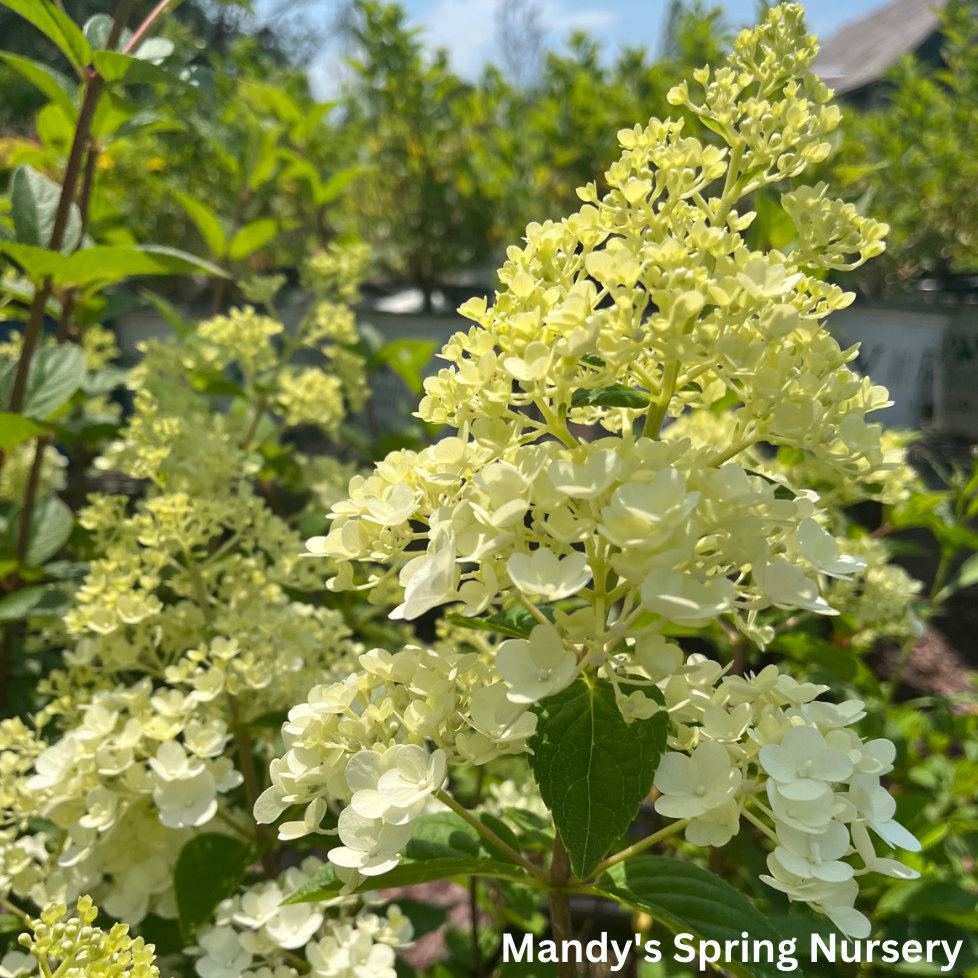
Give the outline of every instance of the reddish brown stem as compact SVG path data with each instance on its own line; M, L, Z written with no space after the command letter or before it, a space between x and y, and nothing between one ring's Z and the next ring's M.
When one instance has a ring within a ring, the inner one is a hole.
M17 561L22 563L26 556L30 540L30 522L33 515L45 449L51 438L48 434L42 434L37 438L34 457L28 478L23 506L20 513L19 530L15 553Z
M228 698L232 729L239 758L240 769L243 777L245 793L249 816L253 819L254 806L260 794L260 790L255 773L255 758L250 736L247 727L241 722L238 698L234 695L229 693ZM273 849L274 843L267 826L255 823L255 827L257 840L261 848L260 858L263 870L268 878L274 880L278 874Z
M57 252L61 250L75 197L86 149L89 143L92 123L104 86L104 80L97 74L92 74L86 83L71 147L66 165L62 188L47 249ZM24 341L11 392L7 411L18 414L22 406L31 362L41 334L46 304L53 288L49 278L39 287L35 283L35 294L30 307L24 334ZM106 44L107 48L112 49L120 36L134 0L120 0Z
M555 837L550 873L550 886L549 899L551 936L560 949L563 941L573 939L573 927L568 892L564 889L572 877L568 855L558 832ZM577 978L574 961L561 957L558 967L559 978Z
M154 8L123 49L123 53L129 54L138 49L149 33L155 28L157 24L170 10L178 5L181 0L163 0Z

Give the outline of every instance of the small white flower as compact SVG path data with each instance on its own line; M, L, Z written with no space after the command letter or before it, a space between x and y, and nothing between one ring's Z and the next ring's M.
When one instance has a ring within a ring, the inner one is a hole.
M78 821L81 826L105 831L115 824L119 800L119 796L102 785L98 785L87 792L85 800L87 810L85 815L81 816Z
M878 776L861 774L854 777L850 783L849 798L858 812L858 818L875 831L882 839L893 847L915 852L921 851L921 844L907 829L893 819L896 809L896 800L880 785Z
M148 761L151 768L161 780L166 781L182 780L195 777L205 770L204 762L196 757L187 755L182 746L176 741L168 741L161 744L157 751L157 755Z
M356 870L364 876L380 875L394 868L399 862L399 854L411 838L412 828L410 823L395 825L376 819L363 818L350 806L341 812L338 823L339 835L344 845L329 851L328 858L337 867Z
M740 809L736 801L732 799L694 819L685 829L685 836L688 842L697 846L722 846L727 844L733 836L738 833L740 824Z
M773 605L790 610L803 609L830 616L839 614L820 595L818 585L804 574L802 570L784 560L776 559L764 566L758 565L754 566L753 571L755 581L761 588Z
M564 647L563 641L555 626L541 624L533 628L527 640L515 639L502 643L496 655L496 666L501 676L509 685L508 699L514 703L532 703L561 691L572 682L577 670L576 656Z
M431 795L440 789L445 780L447 760L444 751L437 749L430 754L417 745L406 744L393 746L387 753L394 753L393 766L388 768L379 778L377 791L389 805L419 813Z
M422 496L404 483L398 483L385 489L382 496L366 496L366 512L363 517L365 520L389 527L397 526L409 520L417 510Z
M195 969L201 978L239 978L242 972L252 964L252 955L241 947L237 934L232 927L216 926L199 937L199 945L207 953L196 962Z
M264 930L279 947L287 949L295 949L305 946L322 925L324 916L315 904L301 903L278 907L277 913L265 923Z
M818 835L799 831L783 824L777 826L779 845L769 859L773 859L788 872L802 878L813 878L828 882L843 882L853 877L853 868L840 860L850 849L849 834L844 824L837 821L831 821L824 832Z
M708 621L732 610L736 592L733 583L726 578L714 578L704 583L686 577L678 570L654 569L647 574L641 586L642 605L667 620L681 624L704 624Z
M814 519L809 518L802 521L799 526L798 537L803 553L820 573L843 580L851 580L853 574L866 568L867 563L863 558L847 555L840 556L836 539L822 528Z
M642 692L637 690L626 696L616 691L616 702L622 716L628 723L638 720L649 719L659 711L660 705L657 701L647 696Z
M403 602L390 613L390 619L412 620L457 596L459 573L456 561L454 539L450 534L440 547L431 546L428 554L413 559L403 566L399 576L400 582L405 589Z
M609 450L601 450L589 456L582 467L568 460L558 460L551 463L547 471L550 481L558 492L575 499L592 499L600 495L613 483L621 468L621 459L617 452Z
M22 978L22 976L35 975L37 962L33 956L17 951L13 951L4 955L0 962L0 978Z
M779 792L784 798L796 801L812 800L824 794L827 782L843 782L853 774L853 763L845 752L830 749L821 733L813 727L792 727L785 735L780 744L767 744L759 751L759 762L764 771L777 782Z
M575 552L560 559L548 548L540 547L529 555L518 553L511 555L507 563L507 572L514 585L525 594L538 596L547 601L554 601L574 595L591 580L592 574L585 553Z
M865 825L860 822L854 822L850 828L853 842L867 872L876 872L893 878L909 880L920 878L920 873L894 859L877 856L872 840Z
M171 828L189 828L201 826L211 820L217 812L216 787L215 780L210 771L202 770L192 777L175 780L159 780L153 792L153 799L159 811L159 817L162 824Z
M699 817L724 804L734 796L742 780L741 770L733 767L726 749L719 743L708 741L697 746L690 756L677 752L667 753L662 757L653 784L662 793L655 803L655 810L661 815L674 818Z

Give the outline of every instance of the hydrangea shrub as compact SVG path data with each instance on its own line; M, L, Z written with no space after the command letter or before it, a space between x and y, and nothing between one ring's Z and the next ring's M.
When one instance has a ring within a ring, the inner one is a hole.
M461 310L475 325L451 338L440 355L449 364L426 382L418 417L456 430L421 452L397 451L350 483L349 498L333 507L332 530L307 546L336 564L329 588L377 589L396 577L404 596L390 617L411 621L435 609L457 609L452 621L507 637L487 653L414 649L369 652L349 679L316 687L282 729L287 749L255 811L260 821L273 822L290 806L303 805L303 823L315 832L327 807L339 804L339 846L328 855L345 892L379 884L409 846L411 825L431 798L460 809L447 792L446 771L524 752L558 830L551 865L546 871L515 853L529 883L550 889L555 927L569 885L614 891L616 869L665 835L681 831L694 846L723 846L749 821L773 842L765 883L827 915L847 936L868 936L870 921L854 907L861 877L872 872L908 878L915 872L876 850L920 848L894 817L895 801L879 781L893 768L894 744L860 737L861 701L825 702L827 687L797 682L773 666L741 676L700 655L684 655L674 636L717 620L763 650L786 614L836 615L827 581L851 582L868 564L835 535L817 492L770 459L776 449L790 449L853 485L885 482L903 458L885 444L870 412L888 405L887 392L851 369L855 348L843 350L826 328L826 317L853 300L823 272L851 269L882 251L885 227L829 194L827 185L799 186L781 197L798 237L793 251L753 250L745 243L753 191L797 177L826 157L840 114L811 68L817 50L798 4L774 6L758 28L741 33L725 66L700 70L669 93L721 138L719 147L684 136L682 123L655 120L619 134L623 154L607 171L608 194L584 186L580 211L560 221L528 225L524 245L509 247L494 302L472 299ZM610 854L652 787L668 827L621 853Z

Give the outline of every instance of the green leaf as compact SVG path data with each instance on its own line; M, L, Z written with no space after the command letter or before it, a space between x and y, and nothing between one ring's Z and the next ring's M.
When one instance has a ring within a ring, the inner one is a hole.
M73 98L75 87L69 78L46 64L8 52L0 52L0 58L42 92L50 101L59 105L71 120L77 119L77 110Z
M83 561L75 561L61 560L48 563L43 568L47 576L55 580L71 580L78 581L83 579L90 571L90 563Z
M240 260L245 258L273 239L279 230L279 224L274 220L266 218L251 222L240 229L231 241L227 251L232 260Z
M189 321L164 297L148 289L139 289L139 294L155 308L166 320L180 338L185 340L193 331L193 324Z
M138 48L133 52L133 57L143 61L159 64L173 53L175 46L173 42L168 39L157 36L148 38L142 42Z
M978 583L978 552L969 557L962 565L953 582L956 589L962 589L970 587Z
M381 888L385 889L409 886L456 877L479 876L513 880L523 882L527 880L527 874L515 864L477 857L473 858L444 858L406 862L385 874L361 885L355 892L367 892Z
M504 810L508 818L519 828L520 845L516 848L523 849L530 847L546 851L552 850L554 839L554 827L551 821L529 810L516 807L509 807Z
M109 14L99 13L90 17L84 24L82 29L85 37L93 51L105 50L114 20Z
M55 617L63 615L69 608L68 600L61 591L43 586L35 586L16 591L0 599L0 622L21 620L32 617Z
M11 213L18 244L47 249L50 242L62 190L62 186L28 165L21 165L14 173L11 183ZM81 232L81 219L78 207L72 203L60 251L67 253L73 251L79 243Z
M457 626L496 633L515 638L527 638L538 621L522 604L516 604L489 617L467 617L454 613L447 615L447 620ZM538 610L550 620L554 621L554 607L548 604L538 606Z
M588 406L630 408L634 409L647 407L651 402L651 397L645 393L634 389L622 383L616 383L606 387L586 389L578 389L573 392L571 403L572 408Z
M12 914L0 914L0 934L18 933L24 929L24 924L20 917Z
M204 239L213 256L223 258L226 251L226 235L215 212L205 203L184 192L177 191L172 195L186 212Z
M9 295L27 307L36 295L35 285L26 278L13 278L0 281L0 294ZM59 319L63 309L62 304L53 297L49 297L45 307L45 313L53 319ZM14 240L10 238L5 240Z
M423 371L433 355L438 345L435 341L405 339L393 341L383 346L375 355L376 360L386 364L397 373L414 394L423 393Z
M67 257L44 249L24 245L0 243L0 249L24 267L33 280L40 281L50 277L56 286L101 287L135 276L182 274L203 271L210 275L228 277L227 272L212 263L176 249L160 246L96 246L82 249Z
M441 926L447 919L446 912L436 907L410 899L403 899L398 897L396 901L397 905L401 911L411 922L413 930L413 940L416 940Z
M776 948L780 937L765 917L740 893L716 875L675 858L642 855L635 857L611 868L598 879L595 887L598 893L647 913L674 933L691 932L695 938L722 942L728 939L739 941L744 930L754 939L771 941ZM783 974L774 963L742 964L738 962L724 963L724 970L744 978L772 978ZM797 969L793 975L802 976Z
M189 378L194 387L203 393L213 396L227 396L246 397L245 391L240 385L225 379L219 371L195 371Z
M38 113L35 119L35 125L38 135L48 153L55 158L68 156L74 136L77 121L66 114L62 107L55 103L48 103Z
M875 911L878 917L893 915L928 917L939 919L950 919L955 922L955 918L971 915L978 911L978 895L952 882L930 879L919 879L912 881L903 881L890 887L878 901Z
M616 704L614 687L608 680L583 677L561 692L532 706L539 719L538 729L528 743L533 752L529 760L544 800L553 817L570 858L572 868L578 877L585 880L615 842L624 835L650 790L661 755L665 749L669 722L665 710L648 719L626 724Z
M249 866L255 860L255 851L252 847L226 835L214 833L204 833L189 840L181 849L174 872L175 893L181 929L186 939L191 941L197 927L208 919L218 904L232 893L244 877Z
M292 893L283 901L283 905L311 902L318 902L322 900L329 899L339 893L343 883L336 877L334 865L326 861L320 868L308 881Z
M128 374L127 370L118 367L108 366L89 372L81 386L85 393L94 396L107 393L125 385Z
M45 426L32 419L22 415L4 412L0 412L0 451L9 452L23 442L35 437L46 430Z
M41 566L61 549L70 537L74 524L74 517L70 508L57 496L51 496L39 502L35 507L31 516L29 541L24 561L29 566Z
M98 73L109 83L119 82L125 84L147 84L186 85L178 76L151 62L119 52L111 51L95 51L93 58Z
M278 731L288 719L288 710L275 710L264 713L246 723L245 726L251 729L272 729Z
M321 206L329 203L336 199L349 184L364 171L362 167L352 167L338 172L325 182L314 187L315 202Z
M92 51L82 31L61 8L48 0L3 0L3 4L31 23L49 37L59 48L79 72L92 60Z
M86 367L83 351L75 345L64 344L56 347L44 348L36 351L30 365L21 410L22 414L38 420L46 419L71 398L85 379ZM11 361L0 367L0 406L9 404L17 366L17 361Z
M414 823L412 837L405 849L404 855L407 860L415 861L445 859L467 859L489 854L497 855L496 849L489 849L487 843L473 827L454 812L448 811L419 816Z

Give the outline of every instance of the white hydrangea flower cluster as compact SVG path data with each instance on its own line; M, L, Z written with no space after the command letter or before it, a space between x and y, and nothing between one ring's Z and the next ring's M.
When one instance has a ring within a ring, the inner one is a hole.
M268 413L285 410L280 396L298 346L322 346L326 322L339 324L331 343L336 350L351 340L339 305L312 318L313 340L300 328L277 348L270 342L284 332L280 322L247 308L203 323L192 337L173 343L151 343L130 381L138 389L134 414L95 466L149 482L143 499L93 494L79 517L95 555L65 617L44 633L49 645L66 646L60 667L40 678L38 689L49 701L37 714L38 735L5 723L0 732L0 897L10 893L43 906L91 893L108 913L135 924L149 913L175 918L174 869L183 844L200 831L231 833L262 844L264 861L272 860L249 812L265 784L248 784L246 775L271 754L277 730L261 718L284 711L307 694L310 675L341 675L349 658L362 652L342 614L303 597L322 588L319 573L300 557L300 537L253 487L263 463L261 453L279 434ZM233 362L242 380L242 410L221 414L207 390ZM320 466L313 501L330 492L327 480L350 476L341 466ZM332 431L346 409L341 397L328 417L320 411L319 423ZM322 266L339 288L343 259L337 251ZM335 382L364 390L363 373L351 359L351 376ZM32 818L54 823L40 832Z
M811 269L854 265L881 251L884 227L825 197L824 187L785 196L804 246L789 254L749 251L741 234L754 215L737 213L736 202L762 185L799 173L828 152L827 134L839 123L827 89L809 71L816 50L795 4L774 8L764 25L739 37L727 68L696 73L706 101L695 104L682 84L669 96L719 127L730 147L724 151L681 136L681 124L655 121L620 134L624 155L606 174L612 191L600 201L593 186L581 191L586 207L563 222L528 226L526 248L510 247L493 308L475 299L461 309L478 325L451 338L441 355L452 364L427 381L419 417L459 427L459 434L419 453L393 452L369 477L352 480L349 500L334 507L331 533L309 542L309 550L341 562L333 589L354 587L353 560L390 563L406 592L395 616L411 619L439 605L460 600L469 616L516 600L583 598L592 607L579 611L572 630L589 638L577 661L602 659L649 612L676 624L697 624L724 613L754 642L765 643L756 615L770 606L834 613L820 593L819 577L840 571L827 542L809 547L799 534L814 536L818 497L807 487L779 492L736 459L761 442L800 449L850 479L869 480L893 465L866 413L887 404L886 393L847 367L856 350L842 351L821 322L853 297L811 273ZM659 440L665 418L729 405L729 436L720 450L694 439ZM624 600L614 633L607 628L607 610ZM723 177L723 196L707 199L702 195ZM567 422L590 426L589 437L575 437ZM862 565L848 560L846 574Z
M272 785L259 798L254 815L262 824L276 821L290 805L305 805L302 819L281 823L279 838L292 839L316 832L329 806L346 803L339 816L340 846L331 850L328 857L351 889L362 876L379 875L394 867L411 834L411 822L443 784L448 763L484 763L499 756L526 752L526 740L535 730L536 717L507 699L505 684L491 681L490 657L480 652L451 653L409 646L394 654L378 648L359 657L361 671L340 682L314 687L305 702L293 708L282 731L286 755L271 762Z
M500 817L509 809L518 809L526 811L542 819L551 820L551 815L545 804L533 779L529 778L518 785L511 779L488 785L488 793L483 806L485 810Z
M330 802L347 803L340 818L375 823L355 844L346 840L339 865L361 869L392 865L408 834L375 813L399 806L381 790L384 751L427 737L436 751L480 765L504 751L523 751L537 721L528 707L565 689L584 673L611 681L626 722L641 722L662 708L640 688L657 686L677 727L657 780L661 813L691 820L688 837L697 844L722 844L759 807L778 846L770 878L794 897L828 912L850 934L865 928L852 905L863 870L904 873L875 857L867 825L890 844L917 847L894 820L880 777L890 769L894 748L886 742L865 744L847 727L862 715L858 703L840 706L814 703L821 690L778 675L776 670L718 685L720 664L684 656L667 633L722 619L760 648L770 643L779 612L837 615L831 582L848 583L868 565L832 532L833 521L796 458L857 485L865 498L904 463L900 448L867 418L888 395L849 367L857 349L843 350L823 325L854 297L824 280L824 269L852 269L883 250L886 227L827 195L827 187L801 187L781 197L799 246L790 252L750 250L743 233L755 217L742 202L761 187L798 176L828 155L830 132L839 124L829 91L812 73L816 40L805 33L802 7L781 3L741 36L720 69L695 71L699 100L685 82L669 92L727 143L723 149L683 136L682 123L654 120L619 134L622 158L608 170L605 196L592 184L579 191L584 206L563 221L528 225L524 247L510 246L492 308L481 298L459 310L476 324L441 352L450 365L428 380L417 416L458 431L420 452L394 451L370 475L353 477L347 499L333 506L330 533L307 541L309 554L332 558L334 591L387 589L396 577L404 596L390 617L409 621L450 603L468 617L522 612L533 626L463 667L443 649L392 656L380 683L376 652L343 684L317 688L284 727L288 753L275 767L258 817L276 820L289 804L306 804L305 817L282 827L287 834L314 831ZM424 674L439 677L441 700L411 671L398 680L395 664L424 657ZM768 446L795 453L790 465L762 462ZM366 777L350 759L377 751ZM840 862L853 848L863 857L861 871ZM470 729L455 736L441 718L450 715ZM409 719L397 697L424 707ZM431 777L412 766L420 793Z
M22 934L18 941L28 952L9 952L0 961L0 974L5 978L45 978L54 975L62 978L159 978L159 971L155 964L155 948L140 937L134 939L128 936L128 924L116 924L107 932L94 925L98 912L90 897L84 896L78 899L76 913L68 918L65 904L48 906L37 919L28 920L31 932Z
M62 834L59 839L25 837L12 842L3 859L8 866L10 888L43 904L55 899L72 900L81 892L96 893L106 910L136 924L152 909L164 916L175 916L171 876L180 847L192 830L209 822L218 811L219 795L239 786L242 777L224 751L231 737L225 721L194 717L194 694L185 697L176 690L155 692L148 677L131 687L96 694L84 708L82 721L34 759L32 775L21 779L20 789L32 813L52 821Z
M757 826L778 845L767 861L771 875L761 878L770 885L828 915L843 933L856 937L869 936L870 921L852 906L858 892L857 878L871 872L912 880L919 874L895 860L877 856L868 831L872 830L886 845L918 852L921 844L893 818L897 802L880 784L880 778L892 770L896 747L887 739L864 742L850 726L866 715L857 699L836 705L817 700L829 687L797 682L771 665L756 675L726 676L718 663L696 654L689 656L680 670L657 681L677 728L669 743L675 750L663 755L653 783L661 794L654 804L660 815L687 820L685 838L696 846L722 846L738 833L742 816ZM660 647L656 657L660 669L671 659L682 662L679 648ZM858 853L860 869L841 860Z
M214 924L203 929L191 953L196 957L195 972L202 978L298 978L293 952L304 951L313 978L394 978L394 948L407 946L413 938L412 925L396 905L388 906L383 916L356 907L361 898L339 897L329 901L283 905L285 900L314 876L323 864L314 857L305 858L300 867L289 868L275 879L253 884L219 905Z

